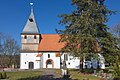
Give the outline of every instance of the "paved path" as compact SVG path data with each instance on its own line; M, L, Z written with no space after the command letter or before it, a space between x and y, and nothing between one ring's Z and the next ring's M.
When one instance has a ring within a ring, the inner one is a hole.
M39 70L42 72L42 75L40 79L38 80L64 80L62 79L61 79L61 75L56 73L56 71L52 69L43 69Z
M42 75L40 79L38 80L72 80L68 78L66 79L62 77L60 72L58 72L54 69L42 69L40 70L42 73Z

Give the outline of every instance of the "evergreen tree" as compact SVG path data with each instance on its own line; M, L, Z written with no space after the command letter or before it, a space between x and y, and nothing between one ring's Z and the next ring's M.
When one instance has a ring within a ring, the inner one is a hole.
M61 36L60 42L64 42L65 43L65 47L62 50L62 52L68 52L72 54L74 56L80 57L81 69L83 65L84 64L82 64L85 57L89 57L87 55L92 53L96 53L100 52L101 53L105 53L103 54L106 58L107 60L108 55L115 55L112 53L116 53L116 47L115 40L109 32L107 31L108 29L107 25L105 24L108 20L108 16L112 14L114 12L112 11L107 9L105 5L104 4L104 0L72 0L72 5L76 7L76 11L75 9L71 14L62 14L60 17L62 18L60 22L60 24L66 25L64 30L58 30L58 33L62 35Z
M114 64L114 69L113 67L114 71L114 78L119 78L120 80L120 65L119 67L120 64L118 56L117 55L116 60Z

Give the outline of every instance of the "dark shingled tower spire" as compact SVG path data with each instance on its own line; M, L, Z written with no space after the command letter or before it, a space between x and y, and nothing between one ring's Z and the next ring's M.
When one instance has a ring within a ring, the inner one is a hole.
M22 34L39 34L39 30L34 17L33 7L33 3L30 3L31 7L31 12L26 24L22 32Z

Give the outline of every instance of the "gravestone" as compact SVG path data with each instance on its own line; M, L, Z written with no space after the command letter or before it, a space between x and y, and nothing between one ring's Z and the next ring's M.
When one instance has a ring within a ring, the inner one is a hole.
M109 76L109 80L113 80L113 77L111 73Z
M98 76L100 76L101 78L102 74L101 70L100 69L98 72Z
M107 76L106 75L108 74L104 73L104 80L107 80Z
M97 74L95 69L94 72L95 77Z

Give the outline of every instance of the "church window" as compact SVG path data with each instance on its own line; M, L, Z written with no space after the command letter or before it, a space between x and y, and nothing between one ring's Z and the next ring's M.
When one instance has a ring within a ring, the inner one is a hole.
M70 61L68 64L70 65Z
M34 39L36 39L37 38L35 34Z
M28 21L33 22L33 19L31 18L28 19L30 20Z
M66 54L64 54L64 58L67 62L68 59L68 55Z
M50 54L48 54L48 58L50 58Z
M27 39L27 36L25 34L24 39Z
M60 62L60 65L62 65L62 62Z
M72 60L72 58L68 58L71 60Z

